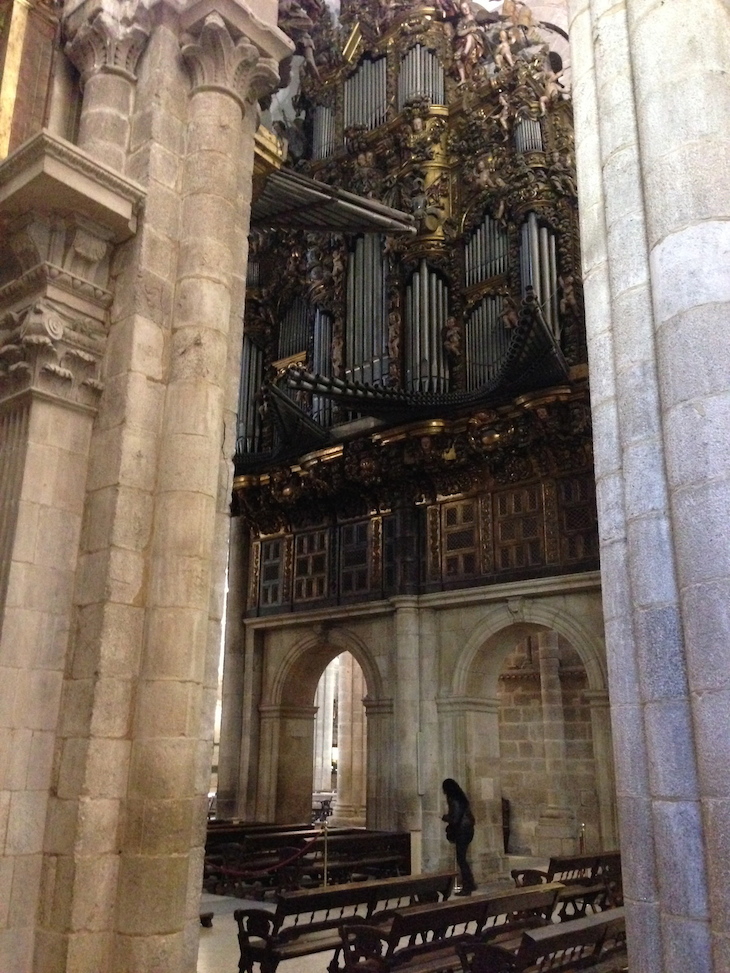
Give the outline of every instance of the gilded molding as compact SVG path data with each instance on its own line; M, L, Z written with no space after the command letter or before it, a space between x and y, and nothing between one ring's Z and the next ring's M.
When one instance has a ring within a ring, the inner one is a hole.
M279 82L278 64L273 58L262 57L257 47L244 37L234 40L228 25L217 11L207 14L196 37L188 33L181 39L181 52L191 74L193 92L209 90L222 92L235 99L245 114L247 105L255 103L262 97L275 89Z

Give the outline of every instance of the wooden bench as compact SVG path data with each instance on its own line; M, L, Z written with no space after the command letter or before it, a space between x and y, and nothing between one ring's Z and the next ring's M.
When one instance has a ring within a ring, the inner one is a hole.
M400 906L421 902L435 903L447 899L453 886L454 874L450 872L412 876L405 876L376 881L355 883L282 893L277 897L277 909L273 912L255 908L235 911L241 955L239 966L240 973L253 973L255 963L259 964L261 973L273 973L280 961L330 950L337 951L328 969L337 970L338 956L342 944L338 930L343 922L366 921L378 916L384 918Z
M399 909L381 921L343 923L341 930L345 973L432 973L461 969L459 945L476 942L484 937L505 942L524 926L549 925L560 885L520 890L508 890L504 893Z
M557 882L565 886L559 897L558 916L561 920L584 917L589 911L594 911L622 904L620 852L611 852L584 854L572 856L557 856L550 859L547 869L512 869L511 874L517 887L522 887Z
M263 894L321 884L325 879L325 860L328 883L344 883L358 879L379 878L408 874L410 870L410 835L405 832L380 832L355 829L322 833L321 828L247 835L241 842L213 845L206 854L204 874L204 887L206 891L244 897L260 898Z
M624 910L620 907L597 914L525 931L516 950L485 942L463 942L459 946L462 970L466 973L541 973L548 971L567 973L586 969L598 973L607 973L616 969L616 957L625 947Z

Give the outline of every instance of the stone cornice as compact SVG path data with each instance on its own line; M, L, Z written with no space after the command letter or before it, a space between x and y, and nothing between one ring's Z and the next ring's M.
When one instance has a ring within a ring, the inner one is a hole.
M0 164L0 217L13 217L33 212L81 215L107 228L114 242L121 242L136 232L137 215L145 197L144 187L98 162L78 147L44 130L25 143Z
M249 5L241 0L195 0L189 3L164 0L179 11L181 27L185 32L195 35L199 33L207 17L215 12L227 23L235 40L243 37L257 48L261 56L279 62L293 53L295 44L276 25L276 20L268 24L255 13ZM271 4L275 19L278 5Z

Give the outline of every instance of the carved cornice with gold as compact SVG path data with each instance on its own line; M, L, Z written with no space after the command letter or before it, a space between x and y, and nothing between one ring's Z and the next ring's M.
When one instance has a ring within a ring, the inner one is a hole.
M532 399L526 396L510 405L457 419L414 423L309 454L305 462L274 468L259 476L248 474L234 479L234 496L240 513L262 532L328 519L335 509L340 516L358 516L368 512L391 509L396 502L420 503L469 494L483 489L485 484L506 485L543 477L590 471L592 462L590 413L586 386L570 390L561 387Z

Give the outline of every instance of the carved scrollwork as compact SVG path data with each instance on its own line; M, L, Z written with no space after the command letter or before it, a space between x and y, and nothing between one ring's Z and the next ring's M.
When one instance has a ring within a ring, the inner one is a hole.
M33 302L25 311L7 313L0 322L0 377L6 390L13 392L31 389L60 397L68 401L94 408L103 389L100 377L100 368L105 336L98 330L90 337L87 322L77 322L51 301L42 299Z
M182 39L181 52L191 74L193 92L201 90L214 90L228 94L238 102L242 111L278 86L279 78L276 61L272 58L262 57L258 49L244 37L235 41L224 19L216 12L211 12L204 20L197 36L187 35Z

